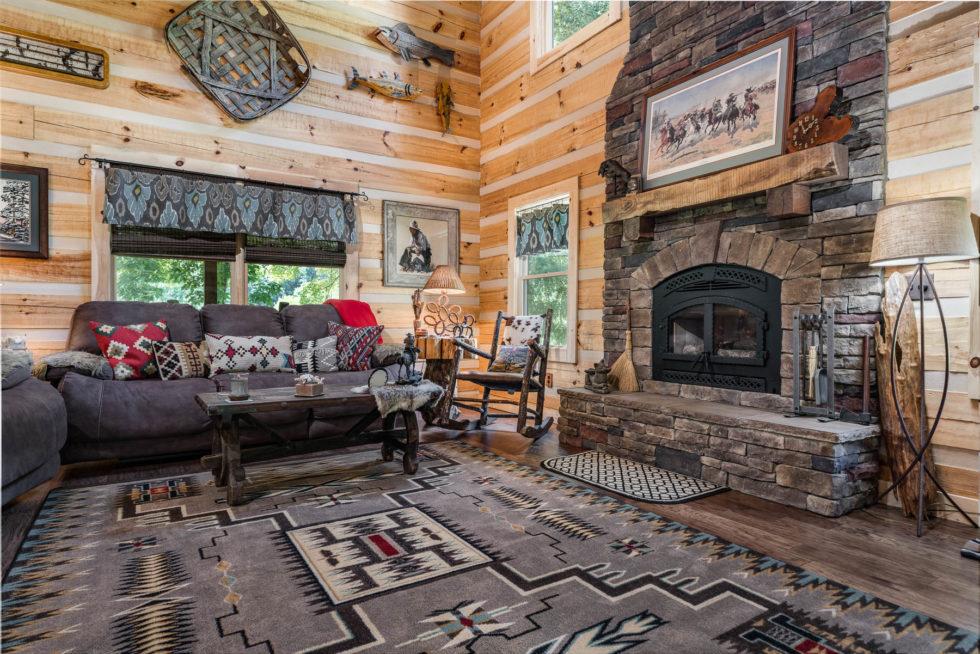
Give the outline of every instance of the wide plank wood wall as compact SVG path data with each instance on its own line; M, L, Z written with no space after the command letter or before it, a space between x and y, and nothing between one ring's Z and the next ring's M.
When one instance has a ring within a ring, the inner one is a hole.
M605 186L597 171L604 157L605 103L628 47L628 16L552 63L530 74L529 2L484 2L481 16L480 215L480 324L481 344L488 347L497 311L507 311L508 230L513 228L507 216L508 198L574 177L579 181L579 247L577 363L552 363L553 387L548 389L547 407L557 409L557 387L581 385L586 370L602 357L603 230L601 212Z
M980 193L976 180L980 170L976 146L980 131L978 120L978 11L977 2L893 2L889 14L889 92L886 124L888 175L885 191L886 205L927 197L962 196L973 201L973 213L980 213L974 194ZM930 266L947 321L950 341L950 392L940 426L933 439L933 454L940 480L963 509L977 516L980 478L980 394L971 393L970 338L980 332L979 266L959 263ZM927 307L926 393L929 416L935 417L943 382L943 366L939 319L934 308ZM946 511L943 516L961 520L958 514Z
M0 72L0 130L3 162L48 167L50 178L50 260L2 259L2 335L25 335L36 356L63 349L72 310L91 296L91 208L101 200L91 195L89 169L76 161L84 153L122 160L324 188L362 188L372 200L360 206L359 295L375 307L391 341L398 342L411 327L410 289L382 286L382 200L393 199L460 208L461 271L468 293L458 299L468 311L477 312L480 249L479 202L479 105L480 3L467 1L363 0L312 2L273 0L273 5L303 45L314 68L312 80L299 97L266 117L240 125L227 117L195 87L165 43L163 29L168 20L190 3L186 0L5 0L0 7L0 24L103 47L110 53L110 87L100 90L8 72ZM419 62L407 63L384 48L371 36L376 26L408 22L419 35L458 51L458 66L451 69L435 62L429 69ZM345 76L353 65L364 76L395 72L425 91L417 102L402 102L345 88ZM451 135L443 135L432 92L439 80L450 80L455 96Z

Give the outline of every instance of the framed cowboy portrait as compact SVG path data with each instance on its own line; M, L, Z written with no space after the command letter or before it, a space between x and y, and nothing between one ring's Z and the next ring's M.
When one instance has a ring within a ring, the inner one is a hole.
M395 201L383 201L383 229L384 247L383 252L384 286L422 288L438 265L449 265L458 270L459 264L459 210L448 208L407 203Z
M795 31L790 29L718 61L686 77L655 89L646 95L643 106L642 161L643 189L648 190L779 155L784 152L786 129L790 115L795 49Z
M48 259L48 169L12 164L0 163L0 256Z

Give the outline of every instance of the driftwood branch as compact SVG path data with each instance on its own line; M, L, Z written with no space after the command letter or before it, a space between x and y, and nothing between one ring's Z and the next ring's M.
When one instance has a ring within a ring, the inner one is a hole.
M884 325L876 325L875 335L878 390L880 402L884 450L892 479L897 479L916 456L903 436L892 392L892 379L890 362L892 335L898 321L895 379L899 404L912 440L918 444L921 412L924 393L919 383L920 358L918 326L912 304L907 300L900 318L899 307L909 283L903 274L896 272L887 279L882 306ZM917 466L895 490L906 516L914 516L916 511L919 479L919 471ZM925 487L925 506L931 506L937 490L927 477ZM931 452L927 451L924 456L925 464L932 468Z

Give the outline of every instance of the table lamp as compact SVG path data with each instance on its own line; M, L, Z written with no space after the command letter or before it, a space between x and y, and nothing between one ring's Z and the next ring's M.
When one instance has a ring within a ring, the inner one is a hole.
M449 305L449 295L465 294L466 290L464 284L455 268L449 265L439 265L432 273L424 287L413 294L413 305L416 315L416 333L424 336L428 333L418 322L422 306L421 295L439 294L438 301L425 303L425 309L431 314L425 317L425 323L433 328L435 335L462 335L448 333L460 325L468 325L472 326L473 320L472 316L463 316L461 305Z
M895 405L903 439L914 454L914 458L905 469L879 497L884 497L899 485L918 466L918 497L916 513L917 537L922 535L925 506L925 475L929 477L948 502L976 529L977 523L950 496L926 464L924 456L941 419L949 382L949 349L947 328L938 294L935 301L941 325L944 348L944 382L939 404L932 426L928 428L924 396L920 406L918 442L910 434L899 402L895 368L897 332L906 301L911 301L913 288L919 287L919 388L925 389L925 292L930 281L927 264L975 259L980 257L966 199L958 197L930 199L902 203L882 208L877 216L872 246L870 266L878 267L915 265L912 279L901 300L892 335L889 364L891 371L890 399Z

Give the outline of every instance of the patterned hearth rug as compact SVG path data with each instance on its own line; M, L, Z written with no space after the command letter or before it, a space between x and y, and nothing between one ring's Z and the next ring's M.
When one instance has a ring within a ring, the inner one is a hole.
M592 484L636 500L657 503L682 503L727 490L727 487L639 462L601 452L587 451L576 454L556 457L542 461L542 467L578 480Z
M867 653L976 652L977 636L769 557L636 508L574 482L454 442L426 445L417 476L404 476L400 463L382 463L376 450L352 450L299 461L280 461L248 468L247 505L229 508L205 474L51 492L3 584L2 624L3 652L204 652L208 653L365 652L414 654L437 651L535 654L769 652Z

